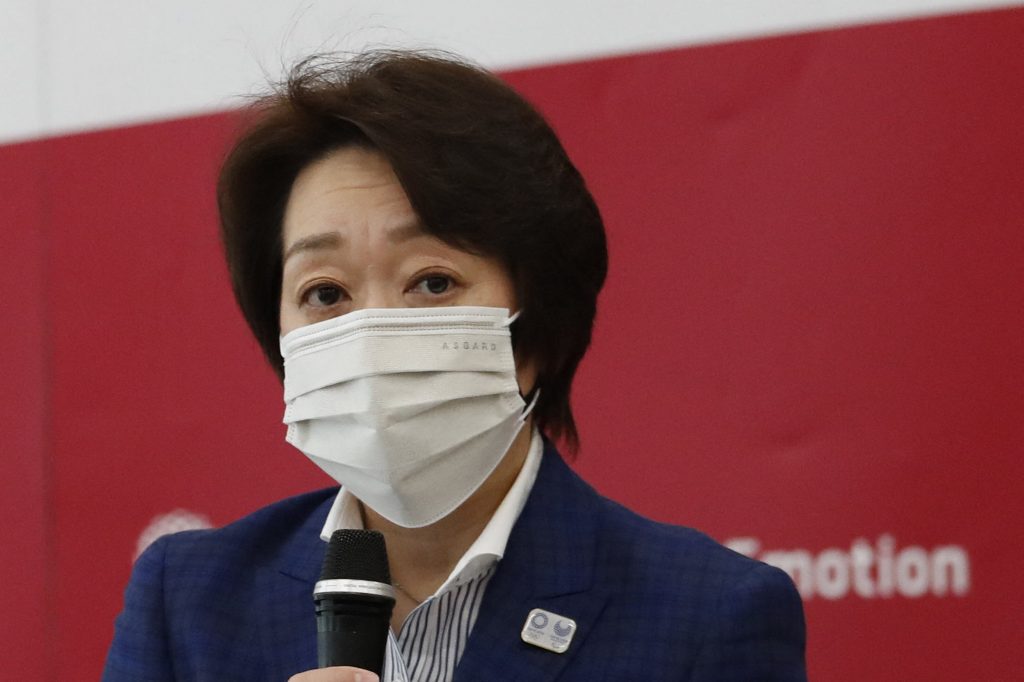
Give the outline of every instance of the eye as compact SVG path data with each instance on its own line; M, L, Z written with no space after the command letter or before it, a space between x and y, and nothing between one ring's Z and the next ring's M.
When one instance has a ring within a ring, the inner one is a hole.
M454 285L452 278L446 275L436 274L430 274L419 279L412 288L412 291L434 295L440 295L449 291Z
M341 287L333 284L325 283L321 283L309 288L303 293L302 302L316 307L327 307L335 305L343 299L345 292Z

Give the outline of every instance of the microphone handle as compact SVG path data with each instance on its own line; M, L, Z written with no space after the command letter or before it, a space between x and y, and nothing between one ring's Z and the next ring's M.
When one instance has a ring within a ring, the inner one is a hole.
M329 593L316 596L318 667L341 666L351 666L369 670L381 676L384 660L394 599L382 596L346 593Z

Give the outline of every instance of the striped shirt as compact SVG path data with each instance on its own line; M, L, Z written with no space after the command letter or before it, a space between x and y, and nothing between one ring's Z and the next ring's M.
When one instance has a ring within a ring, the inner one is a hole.
M508 538L532 488L539 468L543 446L538 432L534 431L525 462L512 486L480 535L461 558L449 576L436 592L421 603L409 614L399 634L389 632L382 682L451 682L478 614L486 587L504 551ZM336 529L363 528L358 500L342 487L334 501L321 534L322 540L327 541Z

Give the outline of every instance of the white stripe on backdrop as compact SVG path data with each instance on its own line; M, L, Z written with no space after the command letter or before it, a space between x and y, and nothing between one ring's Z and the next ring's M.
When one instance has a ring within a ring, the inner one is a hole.
M443 47L469 56L492 68L508 68L896 18L1020 5L1022 1L974 0L654 0L632 3L613 0L520 0L510 2L470 0L318 2L314 0L153 0L141 3L128 0L3 0L0 8L0 92L4 93L0 116L0 142L176 117L237 106L234 96L261 88L268 74L278 76L282 63L313 50L361 48L369 44Z

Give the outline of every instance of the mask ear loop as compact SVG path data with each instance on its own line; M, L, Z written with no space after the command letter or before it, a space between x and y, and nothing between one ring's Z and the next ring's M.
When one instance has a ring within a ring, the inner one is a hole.
M519 418L520 423L521 422L525 421L536 405L540 394L540 388L535 386L528 396L532 394L532 397L524 409ZM523 309L519 309L505 320L504 326L509 326L519 318ZM522 396L525 401L526 396Z
M522 413L519 417L519 423L524 422L529 415L537 406L537 400L541 395L541 386L535 386L534 389L525 395L520 395L524 401L528 395L532 395L527 406L523 408ZM522 313L522 308L520 308L505 318L505 327L510 327Z
M536 386L532 392L533 396L529 403L526 406L518 419L520 423L524 422L533 410L538 401L540 393L540 388Z

